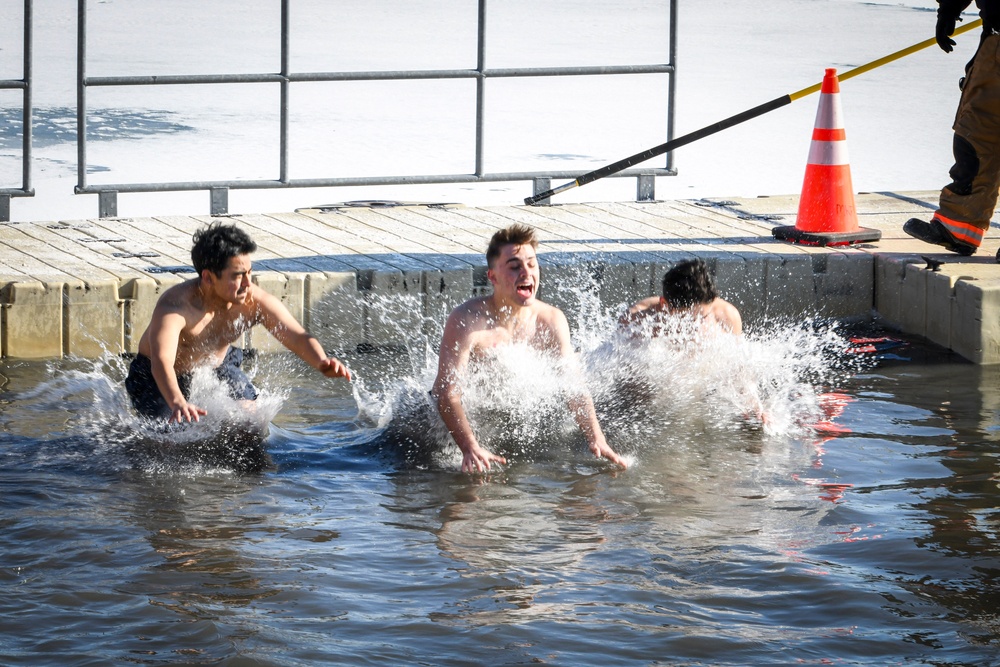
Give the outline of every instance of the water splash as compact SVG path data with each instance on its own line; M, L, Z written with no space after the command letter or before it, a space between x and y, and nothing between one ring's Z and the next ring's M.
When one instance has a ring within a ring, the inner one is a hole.
M27 454L39 462L57 465L87 463L103 468L140 469L149 472L177 471L198 474L217 472L256 472L269 465L266 447L268 425L280 409L286 397L280 393L262 389L256 402L238 401L229 397L223 384L209 368L193 373L190 402L205 408L209 412L194 424L168 424L162 419L153 420L140 416L132 410L122 382L127 372L127 359L107 353L102 358L91 361L75 361L69 369L66 362L51 362L45 367L48 377L29 390L15 393L10 398L20 409L16 420L8 411L3 418L6 430L27 436L41 445ZM51 424L52 414L67 415L63 424Z
M573 291L574 321L578 323L574 335L587 387L594 400L605 435L614 448L634 462L657 450L700 449L709 441L740 438L787 440L812 434L812 425L824 418L820 394L860 368L858 360L844 363L845 342L832 321L762 322L742 336L706 332L704 323L677 318L654 331L653 325L624 332L617 325L623 308L604 308L584 281L575 280ZM522 344L497 349L471 366L461 382L463 405L481 445L513 462L584 456L585 444L565 404L574 390L573 377L559 360ZM372 443L416 466L457 467L461 458L429 395L437 370L437 356L427 337L409 350L410 367L400 369L403 374L376 387L357 382L355 395L362 417L372 428Z
M836 387L840 376L858 370L842 363L845 344L833 325L811 322L759 324L744 336L706 335L694 325L680 322L654 336L652 330L621 332L617 320L624 306L604 308L586 275L569 281L552 295L569 313L583 377L569 371L561 360L521 344L500 348L476 362L462 380L463 404L482 445L514 462L593 460L565 402L585 384L594 400L608 443L634 464L660 452L701 452L707 443L770 439L789 440L808 433L823 412L819 392ZM0 412L0 426L55 444L35 453L66 462L71 452L80 460L99 456L125 467L154 471L189 466L194 470L258 470L267 465L266 442L269 422L278 414L290 389L265 389L251 408L229 398L211 371L195 374L191 401L210 411L198 424L172 425L140 418L132 411L122 386L128 362L110 352L98 361L50 364L49 378L13 398L42 417L35 422ZM402 343L402 354L372 353L374 373L359 373L351 385L358 408L357 429L350 433L350 444L372 447L410 466L457 469L462 459L429 394L438 368L437 345L448 308L444 302L422 309L412 296L366 297L367 317L384 329L384 338ZM65 424L51 424L51 414L69 415ZM410 321L398 316L401 311L414 314Z

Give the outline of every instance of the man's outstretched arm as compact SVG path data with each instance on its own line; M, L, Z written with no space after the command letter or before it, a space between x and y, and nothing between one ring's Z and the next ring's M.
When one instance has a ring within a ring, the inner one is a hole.
M333 357L328 357L319 341L305 330L279 299L259 288L254 289L254 298L258 304L262 325L283 345L308 364L329 378L340 377L351 380L351 371L339 360Z
M459 312L453 312L449 318L443 335L439 356L439 368L432 392L442 419L463 455L461 471L466 472L484 472L489 470L492 462L506 463L505 458L494 454L480 446L466 415L462 402L458 379L467 366L471 348L467 327Z
M592 452L599 458L604 458L624 468L628 468L626 461L608 445L598 420L592 399L588 390L571 341L568 323L563 313L556 308L552 326L559 352L564 364L564 369L570 378L575 390L567 402L574 419L586 438Z

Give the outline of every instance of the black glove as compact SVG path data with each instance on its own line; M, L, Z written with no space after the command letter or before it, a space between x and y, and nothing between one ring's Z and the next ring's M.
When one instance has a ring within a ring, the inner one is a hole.
M935 38L937 43L941 49L947 53L952 52L956 42L951 37L955 30L956 26L956 21L961 21L961 17L952 17L944 16L939 13L937 20Z

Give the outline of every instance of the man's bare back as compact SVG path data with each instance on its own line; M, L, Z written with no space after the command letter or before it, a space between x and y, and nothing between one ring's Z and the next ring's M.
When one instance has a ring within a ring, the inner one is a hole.
M672 308L664 302L663 298L654 296L642 300L631 306L621 321L623 325L634 325L649 319L679 317L696 319L700 325L701 332L707 334L721 332L742 334L742 320L738 310L730 303L720 298L716 298L709 303L695 304L686 308ZM655 335L659 329L654 325L650 332Z
M679 262L664 274L661 295L648 297L632 305L622 317L619 323L624 327L630 327L645 321L654 320L647 334L657 335L671 317L696 320L702 333L707 334L723 331L742 335L742 318L737 308L720 297L712 275L706 263L699 258Z

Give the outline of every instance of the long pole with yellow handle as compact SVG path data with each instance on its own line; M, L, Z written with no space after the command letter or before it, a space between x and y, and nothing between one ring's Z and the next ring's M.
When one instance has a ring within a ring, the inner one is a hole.
M613 174L650 159L774 110L820 90L822 83L818 83L798 91L785 95L720 121L585 174L570 182L524 199L525 204L532 205L567 190L584 185ZM937 42L934 37L923 41L848 71L838 76L841 81L854 77L933 45ZM953 34L958 35L969 31L981 26L982 20L978 19L956 29Z

